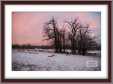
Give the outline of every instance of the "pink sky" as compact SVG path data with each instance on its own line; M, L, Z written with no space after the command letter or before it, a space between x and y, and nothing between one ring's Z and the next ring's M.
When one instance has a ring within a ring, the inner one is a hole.
M54 16L58 23L58 26L61 27L64 23L64 21L69 21L73 19L74 18L78 17L82 24L90 24L90 27L92 31L93 29L93 33L92 34L99 37L100 40L101 18L101 14L98 12L13 12L12 15L13 27L12 32L13 32L12 36L13 40L13 44L25 44L40 45L44 45L48 44L48 42L43 40L44 39L43 35L44 35L43 31L43 27L44 23L51 19Z

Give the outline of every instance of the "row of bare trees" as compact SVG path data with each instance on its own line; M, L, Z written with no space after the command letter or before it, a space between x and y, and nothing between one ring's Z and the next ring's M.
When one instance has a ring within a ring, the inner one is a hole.
M90 29L89 31L89 25L87 25L83 26L78 20L76 17L73 21L65 21L64 24L66 24L68 27L69 31L67 31L67 30L63 28L59 28L57 22L54 18L53 16L53 18L49 20L49 21L44 24L44 31L46 38L47 36L46 40L51 40L53 45L54 45L55 51L57 53L63 53L63 52L65 53L67 48L70 48L71 49L71 53L74 54L78 53L79 54L85 55L86 54L88 49L93 46L97 44L95 40L94 42L94 38L90 37L89 33Z

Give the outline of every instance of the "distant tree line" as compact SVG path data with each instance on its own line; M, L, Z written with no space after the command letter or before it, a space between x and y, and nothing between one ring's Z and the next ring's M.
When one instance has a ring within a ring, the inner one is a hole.
M42 49L53 49L55 47L51 46L45 46L41 45L41 46L34 45L26 44L28 45L22 44L24 45L13 44L12 47L14 49L33 49L37 48Z
M52 46L49 46L45 45L47 46L43 45L39 46L40 45L34 45L26 44L28 45L25 44L21 45L17 44L13 44L12 47L14 49L37 49L35 48L42 49L54 49L54 48L53 44ZM100 45L95 46L87 49L90 50L100 50ZM70 49L71 47L67 45L66 44L65 49Z
M76 54L76 53L84 55L87 53L87 50L98 49L100 49L100 45L95 41L95 37L91 37L90 34L89 26L87 23L85 26L80 23L76 17L74 20L70 21L65 21L64 24L67 24L69 31L68 31L64 28L59 28L57 22L54 17L53 18L49 20L49 21L44 24L44 31L46 39L44 40L50 40L52 41L51 45L53 45L56 53L65 53L67 48L69 48L70 49L72 54Z

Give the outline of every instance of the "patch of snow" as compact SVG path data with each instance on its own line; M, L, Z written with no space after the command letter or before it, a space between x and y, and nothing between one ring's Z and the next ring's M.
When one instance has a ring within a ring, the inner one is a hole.
M60 54L52 52L54 50L50 50L51 52L52 53L48 52L45 52L48 50L42 49L31 49L27 50L29 49L21 50L23 49L17 50L19 49L14 49L12 55L12 62L13 68L11 69L15 70L26 71L30 70L31 72L31 70L38 71L57 71L55 70L60 71L78 71L76 70L85 71L83 70L88 71L86 70L92 71L97 70L101 70L100 65L101 67L101 60L100 56L95 56L97 57L91 56L87 56L77 55L73 55L69 54L69 55L64 54ZM97 62L97 66L95 67L87 67L87 62L92 60Z

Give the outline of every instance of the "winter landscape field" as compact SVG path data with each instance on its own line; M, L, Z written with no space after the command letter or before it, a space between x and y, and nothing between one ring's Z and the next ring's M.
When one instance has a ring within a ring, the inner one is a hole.
M12 70L15 71L100 71L101 69L101 13L99 12L25 12L13 12L12 17L13 17L12 42Z
M87 56L79 55L74 55L67 53L68 54L59 53L61 54L57 53L54 53L52 49L13 49L12 54L12 70L15 71L96 71L101 70L100 63L101 65L101 61L100 57L101 59L100 51L89 51L89 54L85 55ZM69 50L66 51L70 52ZM93 56L94 55L96 56Z

